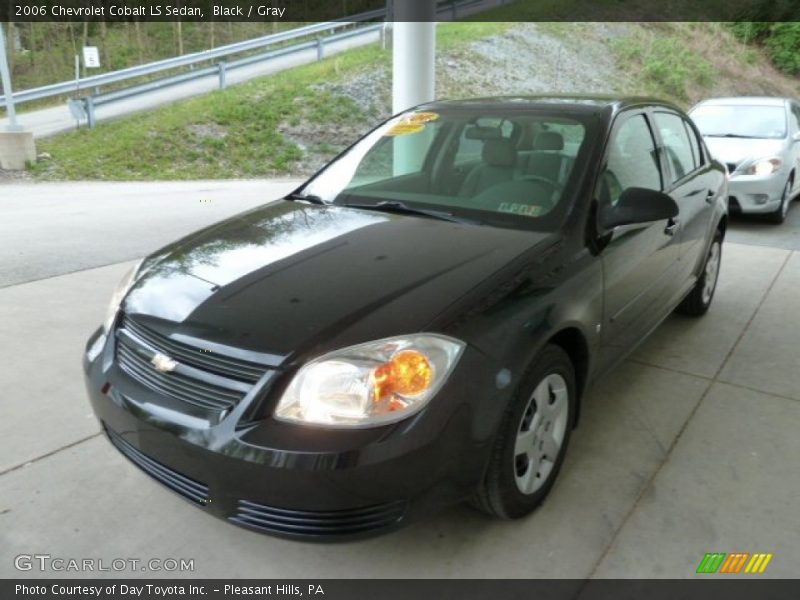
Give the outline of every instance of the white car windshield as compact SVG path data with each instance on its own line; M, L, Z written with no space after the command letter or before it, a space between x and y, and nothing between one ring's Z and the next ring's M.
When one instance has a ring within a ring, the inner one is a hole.
M694 109L691 113L691 117L697 125L702 135L712 137L783 139L787 134L787 122L785 110L782 106L759 105L737 105L705 104Z

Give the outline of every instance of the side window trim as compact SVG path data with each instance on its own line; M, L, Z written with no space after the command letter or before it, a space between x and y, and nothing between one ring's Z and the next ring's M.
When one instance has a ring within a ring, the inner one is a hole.
M650 108L651 124L651 131L656 137L659 155L665 158L661 162L663 170L669 174L669 185L664 185L662 179L662 191L668 193L681 185L690 177L695 175L702 165L696 166L681 177L672 181L675 174L668 158L665 145L663 139L656 123L656 113L661 113L673 116L679 118L684 124L684 129L688 125L684 117L665 106L654 106ZM690 130L694 131L693 126ZM690 138L690 147L692 146ZM691 154L694 155L694 149ZM687 130L687 136L689 135Z
M606 138L602 158L600 162L600 167L596 172L592 186L592 194L594 195L601 177L608 166L609 156L612 150L614 141L621 127L630 119L640 115L643 117L647 126L658 158L657 165L660 181L661 192L665 190L665 185L666 177L665 166L662 160L663 153L660 148L658 140L653 126L652 117L649 113L649 107L638 106L629 108L623 110L615 116L609 128L609 132Z
M692 121L686 117L682 117L686 128L692 140L695 141L697 150L699 150L698 164L697 168L700 169L708 165L708 160L703 138Z

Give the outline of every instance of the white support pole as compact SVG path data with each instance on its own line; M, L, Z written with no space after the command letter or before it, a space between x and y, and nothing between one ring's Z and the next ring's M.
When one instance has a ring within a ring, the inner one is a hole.
M428 0L394 0L393 4L393 112L398 113L420 104L431 101L435 98L435 14L436 2ZM394 137L394 175L401 175L418 171L430 142L429 130L412 135Z
M7 60L6 51L5 37L2 23L0 23L0 80L5 97L7 111L9 120L8 131L18 131L22 129L17 122L10 73Z
M435 14L436 3L429 0L403 0L393 2L394 15L393 36L393 109L395 113L405 110L412 106L433 100L435 96Z

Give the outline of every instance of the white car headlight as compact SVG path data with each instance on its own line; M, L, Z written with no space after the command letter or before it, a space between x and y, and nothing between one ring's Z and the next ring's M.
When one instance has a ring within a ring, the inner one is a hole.
M121 303L124 298L136 280L140 268L143 261L139 261L127 271L121 280L112 296L103 325L104 332L108 334L112 327Z
M777 172L783 164L783 160L777 157L773 157L771 158L766 158L755 161L746 168L743 174L750 175L765 176Z
M350 347L327 354L306 364L297 372L279 402L274 415L278 420L337 428L371 427L404 419L422 409L444 384L461 354L465 343L451 338L434 334L414 334L380 340Z

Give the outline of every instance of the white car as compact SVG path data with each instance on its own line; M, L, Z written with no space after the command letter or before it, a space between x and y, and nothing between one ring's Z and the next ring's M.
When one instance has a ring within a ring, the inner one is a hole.
M791 201L800 190L800 101L789 98L763 97L738 97L734 98L716 98L703 101L688 112L703 136L712 155L726 165L729 173L729 206L732 211L767 215L772 221L779 224L785 220Z

